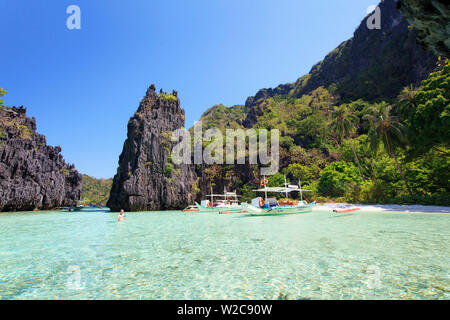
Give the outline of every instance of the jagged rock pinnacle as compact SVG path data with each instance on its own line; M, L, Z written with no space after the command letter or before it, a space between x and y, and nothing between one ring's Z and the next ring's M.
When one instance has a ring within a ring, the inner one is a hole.
M119 168L114 178L109 200L107 206L113 211L125 210L132 211L179 209L193 203L195 195L193 191L193 185L197 179L193 165L183 165L177 166L172 163L170 155L172 144L171 139L171 132L184 126L184 111L180 107L180 100L169 96L163 95L156 97L154 84L147 90L147 95L141 102L137 112L129 121L127 139L124 144L123 150L119 160Z

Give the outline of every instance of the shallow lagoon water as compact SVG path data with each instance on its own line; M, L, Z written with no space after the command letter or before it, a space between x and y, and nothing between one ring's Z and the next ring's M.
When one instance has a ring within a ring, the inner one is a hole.
M335 215L330 212L315 212L307 214L276 217L252 217L245 215L225 215L171 212L127 213L128 220L121 223L116 222L117 214L99 211L69 213L57 212L21 213L0 214L0 299L275 299L279 298L296 299L449 299L450 281L449 273L450 261L450 214L383 212L359 212L352 214Z

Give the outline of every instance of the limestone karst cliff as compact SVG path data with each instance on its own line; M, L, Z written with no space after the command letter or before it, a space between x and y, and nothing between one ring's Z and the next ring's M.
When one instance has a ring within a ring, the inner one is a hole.
M246 104L247 117L243 122L245 127L251 127L264 112L261 102L271 97L280 96L286 96L298 98L310 93L321 86L330 89L339 100L338 102L346 102L361 99L368 101L389 101L396 98L401 89L410 84L417 86L435 69L437 59L433 52L424 50L416 39L417 31L409 26L408 22L397 7L399 0L384 0L379 3L381 29L368 29L367 24L368 16L364 18L354 33L353 37L342 43L322 60L312 67L310 73L299 78L296 82L281 85L275 88L261 89L255 95L248 98Z
M61 147L46 146L46 137L36 132L36 120L26 116L26 109L22 107L18 108L13 108L5 110L0 110L0 211L25 211L37 209L51 209L56 207L76 205L81 196L82 180L81 175L75 170L74 166L66 164L61 153Z
M196 177L193 165L183 165L178 166L172 163L170 155L172 144L170 140L171 132L185 126L184 110L180 108L180 102L175 91L171 94L167 94L161 91L158 95L155 91L155 86L151 85L134 116L129 120L127 138L124 144L122 153L119 159L119 167L115 176L107 205L113 212L122 209L129 211L180 209L193 202L195 195L195 187Z

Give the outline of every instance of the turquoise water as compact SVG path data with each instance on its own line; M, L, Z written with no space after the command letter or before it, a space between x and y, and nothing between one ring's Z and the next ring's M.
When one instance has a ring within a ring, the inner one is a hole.
M53 212L0 214L0 299L275 299L279 298L300 299L449 299L450 282L449 273L450 214L371 213L360 212L338 216L325 212L277 217L251 217L244 215L224 215L174 212L130 213L127 221L118 224L115 213L96 211L71 213Z

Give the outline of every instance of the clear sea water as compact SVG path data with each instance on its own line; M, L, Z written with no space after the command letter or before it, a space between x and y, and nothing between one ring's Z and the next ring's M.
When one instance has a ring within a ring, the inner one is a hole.
M449 299L450 215L426 213L379 213L359 212L334 216L330 211L278 217L252 217L244 215L228 215L170 212L129 213L127 221L118 224L115 213L94 210L90 212L63 213L59 212L17 213L0 213L0 299L278 299Z

